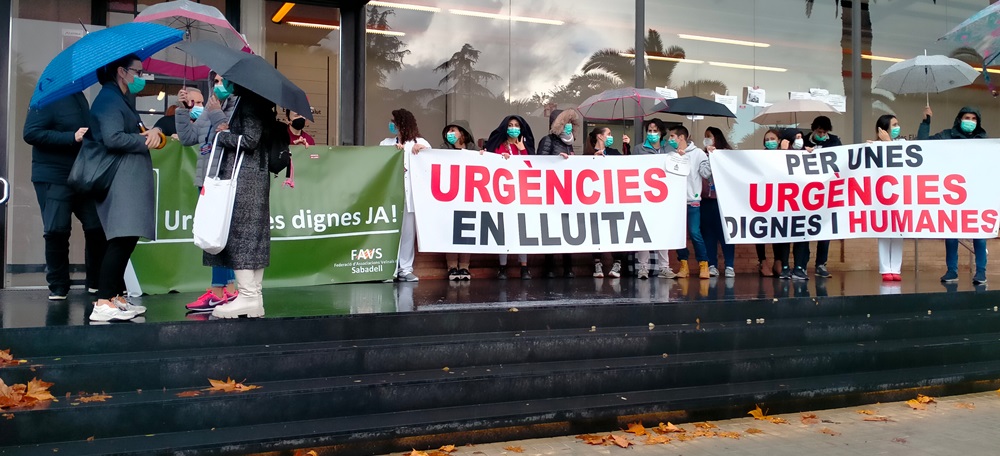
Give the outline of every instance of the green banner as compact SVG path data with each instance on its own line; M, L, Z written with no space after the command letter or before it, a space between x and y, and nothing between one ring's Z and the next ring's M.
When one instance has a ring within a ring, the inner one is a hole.
M265 270L265 287L285 287L382 280L391 278L395 269L404 201L402 156L394 147L360 147L296 146L292 148L295 188L284 186L284 172L271 183L271 265ZM193 184L198 148L182 146L172 139L164 148L152 153L157 195L157 241L140 242L131 258L143 293L158 294L173 291L201 291L210 285L211 269L202 265L202 251L193 244L191 229L198 196Z

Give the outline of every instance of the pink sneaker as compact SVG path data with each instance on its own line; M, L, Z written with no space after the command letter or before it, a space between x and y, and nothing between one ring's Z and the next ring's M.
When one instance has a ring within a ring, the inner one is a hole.
M227 303L231 302L236 299L239 295L239 294L238 290L235 290L231 293L224 289L225 301Z
M214 294L211 289L207 289L205 294L202 295L194 301L185 306L187 310L195 312L211 312L215 306L229 302L228 296L221 298Z

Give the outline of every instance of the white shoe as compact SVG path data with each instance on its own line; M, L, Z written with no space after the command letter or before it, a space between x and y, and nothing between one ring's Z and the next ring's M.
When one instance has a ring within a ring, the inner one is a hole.
M736 276L735 272L733 267L726 267L724 273L726 278L732 278Z
M608 274L609 277L614 278L620 278L621 274L621 263L616 261L617 262L614 262L612 267Z
M115 306L111 306L99 305L95 303L93 310L89 316L89 320L97 322L120 321L125 321L133 319L136 315L134 312L121 309Z
M717 277L719 274L719 272L716 266L710 266L709 269L709 273L710 277Z
M237 298L230 302L222 305L216 306L212 312L212 316L219 318L237 318L241 316L246 316L250 318L256 318L263 317L265 314L260 290L261 286L257 279L258 275L262 278L262 270L257 271L253 270L235 270L238 293Z
M672 271L669 267L668 267L661 269L658 275L659 278L664 279L673 279L677 278L677 274Z
M132 304L128 299L122 296L116 296L110 301L120 309L126 311L130 311L137 315L141 315L145 313L147 309L146 307L139 305Z
M637 277L638 279L642 279L644 280L649 278L649 273L648 266L646 265L640 265L638 270Z
M598 261L594 263L594 270L593 277L596 278L603 278L604 276L602 262Z

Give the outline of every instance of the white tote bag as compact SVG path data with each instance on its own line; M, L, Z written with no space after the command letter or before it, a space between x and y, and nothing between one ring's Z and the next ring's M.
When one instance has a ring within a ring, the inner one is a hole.
M212 255L220 253L226 246L232 218L239 172L244 154L240 150L243 136L240 136L237 144L235 165L230 179L220 179L223 154L219 153L220 161L213 176L211 172L216 153L219 148L217 144L217 137L213 144L207 165L204 183L196 206L193 224L193 236L195 245Z

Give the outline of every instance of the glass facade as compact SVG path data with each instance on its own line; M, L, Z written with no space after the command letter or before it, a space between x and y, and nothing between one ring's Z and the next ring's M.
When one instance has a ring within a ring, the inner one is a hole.
M978 57L935 40L971 15L992 3L988 0L825 1L803 0L661 0L645 2L646 88L673 88L681 97L692 95L734 103L736 119L694 119L658 113L662 119L687 124L697 139L708 125L721 128L736 147L760 147L765 128L750 121L763 108L748 102L748 88L764 89L764 104L795 97L819 97L840 106L844 113L832 116L834 131L846 142L874 137L874 120L884 112L898 115L905 136L915 134L926 100L923 95L895 95L873 88L880 74L894 62L921 53L953 55L979 67ZM414 0L415 3L372 1L367 8L365 142L373 145L389 135L387 125L392 109L405 108L414 112L424 137L435 146L444 141L439 132L449 122L467 120L476 139L485 139L508 113L527 118L538 141L548 129L548 114L554 109L574 107L588 97L607 89L634 85L635 3L592 0ZM91 2L68 0L14 0L12 11L9 117L6 150L12 194L8 209L6 286L44 285L41 223L30 178L31 148L20 139L25 114L37 77L51 58L83 33L80 21L93 31ZM316 121L305 128L321 144L338 144L339 86L354 74L340 72L340 17L338 8L296 4L276 23L271 20L287 5L282 1L242 2L241 21L262 24L259 52L308 93ZM950 126L955 113L965 104L982 108L985 129L993 134L1000 112L981 76L975 85L929 96L935 114L933 131ZM178 87L191 82L157 77L138 98L138 107L151 125L174 102ZM156 0L109 1L105 21L110 25L126 22ZM82 239L73 238L73 263L82 264ZM633 130L628 122L615 122L615 138ZM855 106L854 78L861 78L860 106ZM852 49L852 31L861 31L861 49ZM861 23L853 24L852 3L861 7ZM226 0L200 0L225 12ZM855 51L863 55L860 68L852 67ZM856 132L853 125L858 117L863 128ZM575 149L586 152L580 138Z

